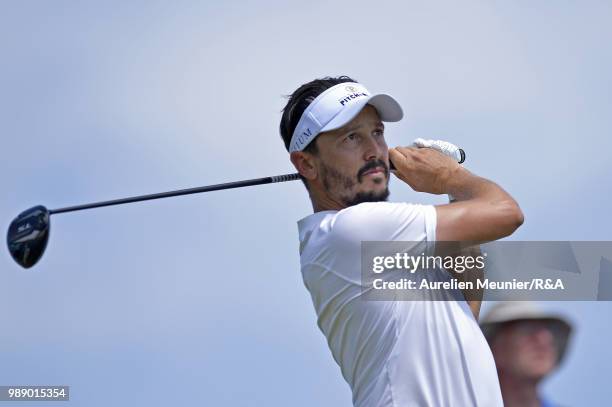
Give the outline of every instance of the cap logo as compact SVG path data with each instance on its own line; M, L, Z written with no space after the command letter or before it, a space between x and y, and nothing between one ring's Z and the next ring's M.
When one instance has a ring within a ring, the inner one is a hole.
M305 128L307 129L301 133L297 138L297 145L302 146L312 135L312 133L310 129L309 128Z
M361 97L367 97L368 95L367 93L363 92L354 92L345 96L343 99L339 100L340 105L344 106L345 104L351 100Z
M357 88L353 86L346 86L345 89L346 90L353 93L357 92Z

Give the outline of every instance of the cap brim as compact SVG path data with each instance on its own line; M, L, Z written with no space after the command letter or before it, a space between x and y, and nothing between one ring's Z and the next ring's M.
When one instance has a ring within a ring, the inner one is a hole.
M377 111L381 121L388 122L396 122L402 119L403 115L402 109L398 102L392 97L386 94L378 94L368 98L364 98L351 104L344 109L326 125L319 131L323 132L330 131L343 127L356 117L366 104L372 105Z

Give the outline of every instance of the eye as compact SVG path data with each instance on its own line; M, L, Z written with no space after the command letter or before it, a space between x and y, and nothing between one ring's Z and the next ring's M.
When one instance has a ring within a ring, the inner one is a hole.
M358 136L356 133L351 133L345 137L344 141L353 141L357 140Z
M376 131L375 129L374 135L377 136L383 136L384 134L384 130L382 129L377 129Z

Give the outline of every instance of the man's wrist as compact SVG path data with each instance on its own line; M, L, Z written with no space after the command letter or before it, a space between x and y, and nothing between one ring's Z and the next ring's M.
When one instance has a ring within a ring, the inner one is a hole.
M461 166L457 165L456 167L451 170L446 182L445 191L448 196L450 201L455 201L458 199L456 197L463 188L462 188L465 184L470 173Z

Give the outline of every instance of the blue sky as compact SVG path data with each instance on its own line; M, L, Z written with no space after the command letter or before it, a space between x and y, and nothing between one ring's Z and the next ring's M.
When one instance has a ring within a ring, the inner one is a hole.
M4 2L0 16L0 189L0 224L6 226L20 211L39 203L51 208L120 197L293 172L277 130L284 96L316 76L348 74L372 90L391 93L404 105L405 120L386 126L389 145L409 144L416 137L447 139L468 152L467 168L497 182L515 196L526 214L526 223L512 238L518 240L610 240L612 221L609 214L611 166L612 94L612 5L608 2L389 1L285 2L60 2ZM53 216L51 236L45 257L31 272L18 269L5 250L0 250L0 384L66 384L72 387L71 404L93 406L147 404L350 406L350 393L316 325L315 312L300 277L296 221L312 211L302 183L294 182ZM612 330L607 323L612 303L543 303L570 316L578 328L565 364L544 386L546 393L568 405L603 405L608 402ZM440 204L444 198L416 193L395 179L391 184L391 200Z

